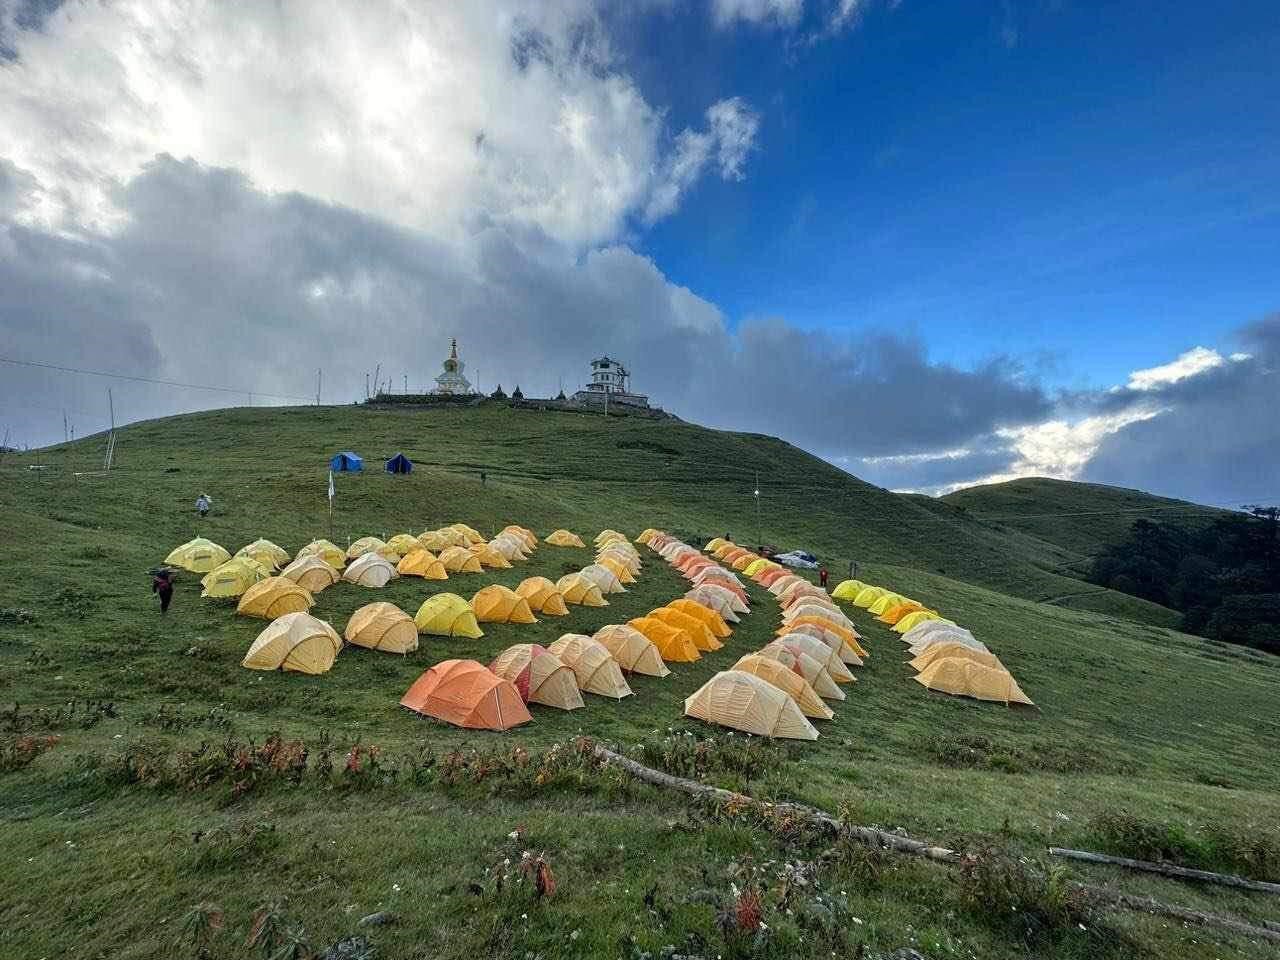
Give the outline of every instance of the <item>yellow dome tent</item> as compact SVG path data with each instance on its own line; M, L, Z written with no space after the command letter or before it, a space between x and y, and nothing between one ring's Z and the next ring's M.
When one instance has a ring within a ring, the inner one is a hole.
M881 616L889 609L903 602L905 598L898 594L892 592L888 592L883 594L879 597L866 608L868 612L877 616Z
M482 568L479 559L472 553L468 547L452 546L443 550L437 557L448 573L482 573Z
M620 540L625 542L627 538L625 535L611 528L607 528L595 536L593 543L598 547L607 541L614 540Z
M368 552L358 556L343 572L342 579L361 586L381 588L393 579L398 579L399 575L394 565L378 552Z
M480 532L464 523L455 523L448 526L448 529L458 531L465 539L468 545L472 545L485 542L485 538Z
M595 584L578 574L567 574L558 580L556 586L566 603L595 607L608 606L608 602L603 598L600 590Z
M441 593L429 597L420 607L414 619L416 625L420 633L429 635L462 637L476 639L483 637L483 631L479 628L474 612L466 600L452 593Z
M483 588L474 595L470 603L478 622L529 624L538 622L531 611L526 599L511 589L502 585L492 584Z
M761 559L758 554L748 552L733 560L729 565L735 570L745 573L748 567Z
M639 631L654 645L665 662L691 662L702 658L691 636L685 631L652 617L641 617L628 621L628 625Z
M603 565L593 564L581 569L579 574L596 585L600 590L602 594L625 593L625 589L617 575Z
M852 601L862 589L865 589L867 585L856 579L850 579L841 582L832 592L832 596L837 599Z
M822 699L842 701L846 699L846 695L831 677L822 663L793 645L781 644L775 641L756 652L760 656L775 660L802 676Z
M535 703L566 710L581 708L584 704L574 671L546 648L535 644L517 644L508 648L490 663L488 669L496 675L512 682L526 703Z
M893 605L877 617L878 621L892 626L908 614L928 609L916 601L905 601Z
M727 541L723 538L719 537L715 537L706 543L703 549L704 552L712 552L726 545Z
M242 666L252 669L294 671L309 674L321 674L330 670L343 642L329 623L302 612L291 612L274 619L257 637L243 659Z
M279 575L294 581L313 595L336 583L340 577L337 570L316 554L301 555L283 569Z
M853 600L854 605L863 608L867 608L887 592L884 588L876 586L868 586L858 593Z
M230 553L220 545L201 537L197 537L176 548L169 553L164 562L195 573L207 573L231 559Z
M367 553L379 551L387 546L383 540L374 536L364 536L351 543L346 552L347 560L353 560Z
M667 603L668 607L691 616L700 621L709 629L716 638L721 639L728 638L732 633L731 629L723 618L713 608L686 597L682 597Z
M634 542L647 546L654 536L658 535L661 532L652 528L647 528L635 538Z
M564 634L547 649L573 670L582 691L616 699L632 695L632 691L623 676L619 666L605 646L590 637L578 634Z
M797 704L787 693L760 677L741 671L731 670L718 673L685 701L685 714L697 719L760 736L808 740L817 740L818 732L804 715Z
M611 561L623 567L633 576L637 575L642 568L643 564L639 556L634 552L621 549L616 545L597 552L596 562Z
M639 630L627 624L613 624L603 627L592 636L607 649L612 657L624 671L663 678L670 674L657 647Z
M528 577L518 585L515 592L527 601L531 612L563 617L569 613L564 599L553 582L547 578L539 576Z
M627 563L617 556L607 554L597 558L597 562L615 576L622 585L636 583L636 578Z
M455 531L446 532L438 530L426 530L418 536L418 544L424 549L435 552L440 552L452 546L458 546L457 539L464 539Z
M984 666L1004 668L998 657L988 651L975 649L959 642L952 641L932 645L909 661L909 665L917 672L921 672L938 659L954 658L967 659Z
M243 594L249 587L271 575L269 568L247 556L234 557L208 573L201 579L202 591L201 597L216 598L238 597Z
M270 540L260 538L246 545L236 552L235 557L248 557L273 570L277 570L291 561L288 552Z
M841 659L837 650L827 645L824 641L805 634L787 633L773 642L797 648L820 662L836 682L852 682L856 679Z
M801 675L778 661L756 654L749 654L739 659L731 669L753 674L779 688L794 700L806 717L827 720L832 719L834 713L813 688Z
M418 633L413 618L390 602L375 602L358 608L348 620L343 636L347 642L374 650L404 654L418 649Z
M405 576L415 576L430 580L444 580L449 577L443 565L436 556L426 549L418 547L403 556L397 566L397 572Z
M313 595L292 580L281 575L264 579L250 586L241 597L237 607L237 614L273 620L288 613L305 612L314 604Z
M563 529L558 529L545 538L545 542L554 546L584 548L585 544L577 535Z
M320 539L311 542L298 551L295 560L306 556L317 556L336 570L341 570L346 564L346 555L344 551L326 539Z
M758 557L752 561L743 569L743 573L749 577L753 577L762 570L769 566L770 561L762 557Z
M659 607L650 612L647 616L657 619L669 625L685 631L693 640L699 651L709 652L721 649L723 645L703 622L679 610L668 607Z
M904 634L916 626L923 622L937 620L946 620L939 614L932 611L916 611L900 619L891 629L900 634Z
M421 545L416 537L407 533L398 533L389 538L386 543L386 548L391 552L395 552L397 560L417 549L421 549Z
M1018 685L1012 676L1002 667L985 666L968 659L952 657L935 660L913 679L932 690L989 701L1034 705Z

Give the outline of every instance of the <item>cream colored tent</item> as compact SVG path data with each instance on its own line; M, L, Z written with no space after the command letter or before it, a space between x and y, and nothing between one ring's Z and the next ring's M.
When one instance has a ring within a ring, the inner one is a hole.
M808 598L804 598L784 611L781 618L784 623L792 623L806 617L811 617L826 620L850 630L856 631L855 625L846 615L835 608Z
M667 676L670 672L666 666L659 650L641 631L627 624L612 624L601 628L593 635L593 639L602 644L624 671L659 677Z
M858 656L865 659L869 655L859 642L860 638L855 631L844 627L830 620L823 618L806 616L799 618L790 624L784 624L775 632L779 636L796 631L796 628L805 625L815 625L827 632L834 633Z
M624 585L636 582L636 578L629 566L620 556L605 553L597 558L597 563L609 571Z
M585 548L585 543L576 535L569 531L562 529L558 529L545 538L545 542L552 545L562 547L570 547Z
M987 650L985 644L975 638L967 631L958 629L954 632L934 631L909 646L908 649L912 656L917 656L933 646L948 643L959 643L971 649L983 651Z
M832 678L821 661L817 660L794 645L782 644L775 641L757 651L758 655L776 660L801 675L822 698L842 701L846 699L845 693Z
M404 576L415 576L430 580L444 580L449 577L443 565L436 556L426 549L419 547L405 554L397 565L397 572Z
M480 543L471 545L470 549L473 554L480 562L483 567L494 569L509 569L513 565L502 552L488 543Z
M1005 668L982 665L966 658L951 657L935 660L913 679L932 690L984 700L1008 703L1033 704Z
M248 556L236 556L217 567L202 578L202 597L222 598L237 597L243 594L249 587L271 575L271 569Z
M924 671L933 661L940 659L953 658L967 659L985 666L1004 668L998 657L988 651L975 649L964 644L952 641L934 644L912 659L908 664L918 672Z
M648 545L653 538L661 532L653 528L647 528L635 538L634 542L644 545Z
M607 606L608 602L603 598L600 590L595 584L578 574L568 574L560 578L557 582L557 589L567 603L595 607Z
M704 584L691 588L684 597L714 609L727 623L740 623L740 614L751 612L731 590L711 584Z
M482 568L480 561L471 551L469 547L452 546L443 550L437 557L448 573L482 573Z
M383 549L388 545L381 539L374 536L364 536L351 543L346 552L346 559L352 560L371 552L376 552Z
M302 612L286 613L275 619L258 635L242 661L242 666L259 670L284 670L320 675L330 670L343 642L329 623Z
M474 595L471 601L471 606L478 622L529 624L538 622L531 612L527 599L504 585L492 584L483 588Z
M794 586L810 583L806 579L794 574L790 574L777 579L767 588L772 595L779 598L786 590Z
M496 675L512 682L526 703L535 703L566 710L576 709L585 706L574 671L546 648L536 644L517 644L508 648L490 663L488 669Z
M603 563L607 561L611 564L621 567L633 577L638 575L643 566L641 559L634 554L612 547L597 553L596 562ZM628 581L620 575L620 579L623 579L624 583Z
M485 541L485 537L476 529L464 523L449 524L448 529L458 531L465 539L466 543L474 545Z
M743 589L743 585L738 577L732 572L720 566L713 565L701 568L695 572L692 579L695 584L701 583L712 578L725 581Z
M554 616L563 616L568 614L567 606L555 583L544 577L536 576L527 578L518 585L515 592L527 601L531 612Z
M453 546L459 546L459 540L466 541L464 537L455 531L427 530L420 534L418 538L419 545L424 549L437 553Z
M748 654L737 661L731 669L750 673L778 687L794 700L806 717L827 720L833 717L833 712L808 682L798 673L776 660L756 654Z
M509 562L522 561L528 558L523 540L511 534L500 534L489 541L489 547L498 553Z
M269 540L260 538L246 545L236 552L235 557L248 557L273 570L277 570L289 562L290 556L282 547Z
M853 666L864 666L864 660L838 634L817 624L811 623L804 623L794 626L789 630L789 634L805 634L816 638L835 650L846 665Z
M282 576L276 576L262 580L249 587L241 597L237 607L238 614L273 620L287 613L304 612L314 604L314 600L309 592L290 579Z
M284 568L280 575L294 581L313 595L336 583L340 577L338 571L316 554L301 555Z
M347 642L374 650L404 654L418 649L418 633L413 618L392 603L376 602L361 607L352 614L345 628L344 637Z
M380 588L399 576L395 566L385 557L376 552L367 552L360 555L350 563L343 573L342 578L348 582L368 587Z
M580 575L595 584L600 590L602 594L625 593L626 591L619 579L611 570L599 564L591 564L579 571Z
M851 682L856 679L841 659L838 651L823 641L806 634L788 633L778 638L776 642L796 647L823 663L829 674L838 682Z
M220 545L201 537L197 537L176 548L169 553L164 562L197 573L207 573L231 559L230 553Z
M632 691L623 676L618 664L604 645L590 637L578 634L565 634L549 647L549 651L574 670L581 691L618 699L632 695Z
M420 633L439 636L453 636L477 639L485 636L479 627L474 612L466 600L452 593L441 593L429 597L420 607L414 619Z
M336 570L340 570L345 566L346 556L344 551L326 539L320 539L311 542L299 550L295 557L295 561L305 556L317 556Z
M972 637L970 631L949 621L943 620L926 620L901 635L901 639L905 644L910 645L915 643L936 631L952 633L960 633Z
M513 524L504 528L501 532L503 534L511 534L517 537L523 541L525 552L528 553L535 551L538 545L538 540L535 534L529 529Z
M753 674L735 670L719 672L685 701L685 715L712 723L761 736L809 740L817 740L818 732L804 715L795 701L780 688Z
M607 528L595 536L593 543L598 547L610 540L620 540L625 542L627 539L625 535L611 528Z

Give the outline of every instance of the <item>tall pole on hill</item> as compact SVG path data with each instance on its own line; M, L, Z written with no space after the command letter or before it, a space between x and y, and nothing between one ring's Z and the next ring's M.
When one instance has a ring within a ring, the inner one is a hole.
M320 405L321 390L322 382L322 369L318 369L317 373L316 406Z
M759 474L757 470L756 474L755 485L753 491L755 501L756 513L757 542L757 546L763 546L763 542L761 525L760 498Z

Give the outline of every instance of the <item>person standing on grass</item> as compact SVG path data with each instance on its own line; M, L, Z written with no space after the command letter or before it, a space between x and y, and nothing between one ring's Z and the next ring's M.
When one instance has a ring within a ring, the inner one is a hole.
M211 506L211 500L206 493L201 493L197 498L195 502L195 507L200 518L202 519L206 518Z
M828 581L828 571L825 566L820 569L819 573L820 587L826 588Z
M170 605L174 587L171 572L162 569L156 572L152 585L153 593L158 594L161 605L160 609L162 614L166 613Z

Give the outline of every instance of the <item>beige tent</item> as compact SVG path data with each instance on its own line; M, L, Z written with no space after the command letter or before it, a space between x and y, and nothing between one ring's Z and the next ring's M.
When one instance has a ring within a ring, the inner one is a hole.
M916 644L935 632L956 633L972 638L972 633L967 629L945 620L926 620L901 635L900 639L909 646Z
M513 565L502 552L488 543L479 543L471 545L470 549L473 554L480 562L483 567L494 569L509 569Z
M608 606L608 601L604 600L600 590L595 584L578 574L568 574L560 578L557 582L557 589L566 603L597 607Z
M856 626L847 616L833 606L829 606L806 599L795 604L784 611L782 615L782 621L787 624L793 623L803 617L815 617L821 619L828 620L845 628L856 631Z
M796 647L821 662L833 679L839 682L854 682L854 677L842 660L837 649L830 646L822 640L805 634L795 633L787 633L778 638L777 642Z
M735 623L740 622L740 613L750 612L739 608L747 607L732 592L722 587L718 587L712 584L705 584L700 586L696 586L686 592L685 597L710 608L714 610L728 623Z
M646 528L635 538L634 542L648 545L651 540L662 532L652 528Z
M844 664L851 666L864 666L864 661L838 634L816 623L804 623L793 626L787 635L800 634L811 636L821 641L837 652Z
M273 620L287 613L304 612L315 603L311 594L292 580L281 575L262 580L249 587L241 597L237 607L238 614Z
M346 552L347 560L353 560L367 553L380 551L388 545L383 540L374 536L364 536L351 543Z
M685 701L685 714L708 722L762 736L810 740L816 740L819 734L791 697L780 688L753 674L735 670L719 672Z
M302 611L285 614L273 620L256 638L242 661L242 666L259 670L282 670L321 675L330 669L342 645L342 640L328 623Z
M488 669L498 676L512 682L526 703L537 703L566 710L576 709L584 706L574 671L546 648L535 644L517 644L508 648L490 663Z
M560 593L555 583L545 577L536 576L527 578L518 585L515 592L526 599L532 612L555 616L567 615L568 611L564 598Z
M426 549L419 547L405 554L397 564L397 572L405 576L416 576L429 580L446 580L448 576L443 565L436 556Z
M336 583L340 577L336 569L322 559L319 555L300 556L283 569L280 575L294 581L313 595Z
M527 559L527 553L523 540L511 534L500 534L489 541L489 547L498 553L509 562L521 561Z
M455 531L427 530L419 535L418 542L422 548L437 553L450 547L459 545L458 540L466 539Z
M231 559L230 553L221 546L205 538L197 537L171 551L165 559L166 564L177 566L189 571L203 574L211 571Z
M595 584L600 590L602 594L625 593L625 589L617 575L603 565L597 564L591 564L579 571L580 575Z
M835 682L827 671L823 663L796 647L774 641L757 652L761 656L778 661L802 676L822 698L842 701L846 699L845 693Z
M336 570L340 570L345 566L346 556L344 551L326 539L320 539L311 542L299 550L295 557L295 561L306 556L318 556Z
M453 546L443 550L437 557L448 573L482 573L482 568L480 561L471 551L469 547Z
M795 574L791 574L777 579L767 588L774 597L779 597L785 590L794 585L801 584L810 582Z
M949 658L967 659L985 666L1004 668L1002 662L993 654L987 651L975 649L954 641L934 644L910 661L909 665L918 672L924 671L934 660Z
M933 646L946 643L958 643L975 650L986 651L987 647L982 642L977 640L968 630L958 629L952 631L934 631L907 647L913 657L921 654Z
M626 542L627 539L625 535L611 528L607 528L598 534L594 539L594 543L598 547L607 541L614 540L619 540Z
M483 637L483 631L479 628L474 612L466 600L452 593L441 593L429 597L420 607L414 619L419 632L423 634L439 636L455 636L476 639Z
M496 584L492 584L483 588L474 595L471 601L471 606L478 622L489 622L523 624L537 623L526 599L506 586Z
M503 534L511 534L523 541L525 552L530 553L537 550L538 540L535 534L529 529L513 524L506 527L500 532Z
M627 562L620 555L604 553L597 557L597 563L615 575L621 584L625 585L636 582L636 578Z
M376 602L358 608L349 619L344 632L344 637L347 642L371 649L387 652L404 654L418 649L418 633L413 618L392 603Z
M593 639L602 644L624 671L659 677L670 674L657 647L639 630L627 624L613 624L604 626L594 634Z
M617 699L632 695L632 691L623 676L618 664L604 645L590 637L578 634L565 634L549 647L550 651L573 670L577 678L579 688L583 691Z
M342 576L345 581L368 587L380 588L399 576L395 566L388 559L376 552L367 552L360 555L348 565Z
M1034 704L1019 687L1013 677L1002 667L986 666L965 658L950 657L935 660L913 679L932 690L984 700L1008 703Z
M476 529L464 523L456 523L449 525L447 529L454 530L462 534L468 544L477 544L485 541L485 537Z
M731 669L753 674L765 680L782 690L794 700L806 717L827 720L833 717L833 712L808 682L798 673L776 660L756 654L749 654L739 659Z
M558 529L545 538L545 542L552 545L562 547L574 547L581 548L585 547L585 543L575 534L563 529Z
M291 556L283 548L269 540L260 538L246 545L236 552L235 557L249 557L273 570L277 570L289 562Z

